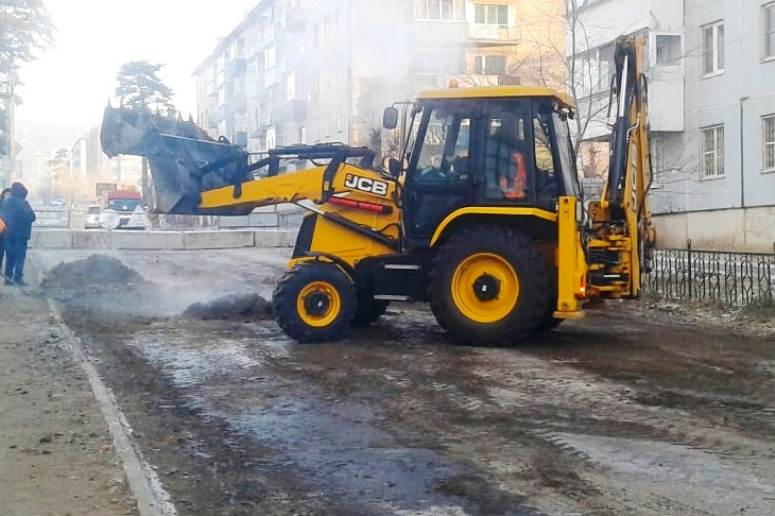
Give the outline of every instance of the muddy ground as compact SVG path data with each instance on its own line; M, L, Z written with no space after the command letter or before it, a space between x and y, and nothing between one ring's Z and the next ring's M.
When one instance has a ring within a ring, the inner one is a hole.
M451 346L424 307L394 306L375 327L353 333L344 343L304 346L289 341L272 321L201 320L177 317L191 302L205 302L231 292L270 294L274 278L281 273L286 252L248 250L200 253L126 253L119 257L155 285L148 295L114 296L61 307L66 321L86 342L133 429L135 440L169 492L179 514L775 514L775 334L713 324L708 318L686 319L646 307L617 306L511 350ZM32 259L49 268L59 261L85 257L74 252L63 255L35 253Z

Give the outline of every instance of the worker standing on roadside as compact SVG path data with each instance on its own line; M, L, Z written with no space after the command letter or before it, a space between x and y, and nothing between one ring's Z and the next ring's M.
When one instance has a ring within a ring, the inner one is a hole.
M4 220L6 227L4 235L6 260L5 273L5 279L6 285L13 285L26 286L23 277L28 242L31 236L31 227L36 218L35 214L26 199L29 191L20 183L15 183L11 186L10 197L3 202L0 218Z
M5 223L0 219L1 224L0 225L0 271L2 270L3 260L5 252L4 243L4 237ZM10 188L2 189L2 193L0 195L0 215L2 212L2 207L3 203L10 195Z

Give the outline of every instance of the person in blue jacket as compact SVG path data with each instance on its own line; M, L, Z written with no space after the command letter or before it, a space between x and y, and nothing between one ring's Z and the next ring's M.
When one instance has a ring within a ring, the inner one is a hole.
M6 285L12 285L27 286L23 278L28 242L31 236L32 223L36 220L35 214L26 199L29 191L20 183L15 183L11 185L10 197L3 202L0 214L6 225L4 236L6 260L5 271L5 277Z

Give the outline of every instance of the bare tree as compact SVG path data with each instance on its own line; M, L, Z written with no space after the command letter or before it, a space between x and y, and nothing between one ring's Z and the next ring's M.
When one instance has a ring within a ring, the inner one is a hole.
M600 83L608 80L608 74L601 76L599 66L608 66L594 58L589 29L584 22L582 13L585 0L556 0L552 2L546 2L537 7L529 26L522 28L524 42L522 46L531 50L522 54L509 68L508 74L519 77L521 83L545 86L566 91L576 108L575 116L571 123L575 151L585 176L596 175L591 169L603 168L605 157L595 164L598 154L606 154L603 148L606 144L599 142L587 143L587 136L593 123L606 123L607 97L601 98L610 85ZM592 159L592 166L582 158L585 144Z

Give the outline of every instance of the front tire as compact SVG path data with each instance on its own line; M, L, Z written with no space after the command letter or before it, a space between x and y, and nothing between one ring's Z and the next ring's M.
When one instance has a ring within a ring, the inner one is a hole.
M450 239L439 251L434 261L430 281L431 308L438 322L456 341L471 345L503 345L516 344L537 330L548 310L550 298L549 275L545 261L530 238L509 228L479 226L464 231Z
M356 310L356 297L355 288L349 276L334 264L319 262L308 262L296 266L283 277L275 290L273 297L274 310L278 324L288 336L301 343L314 343L338 340L347 332Z

